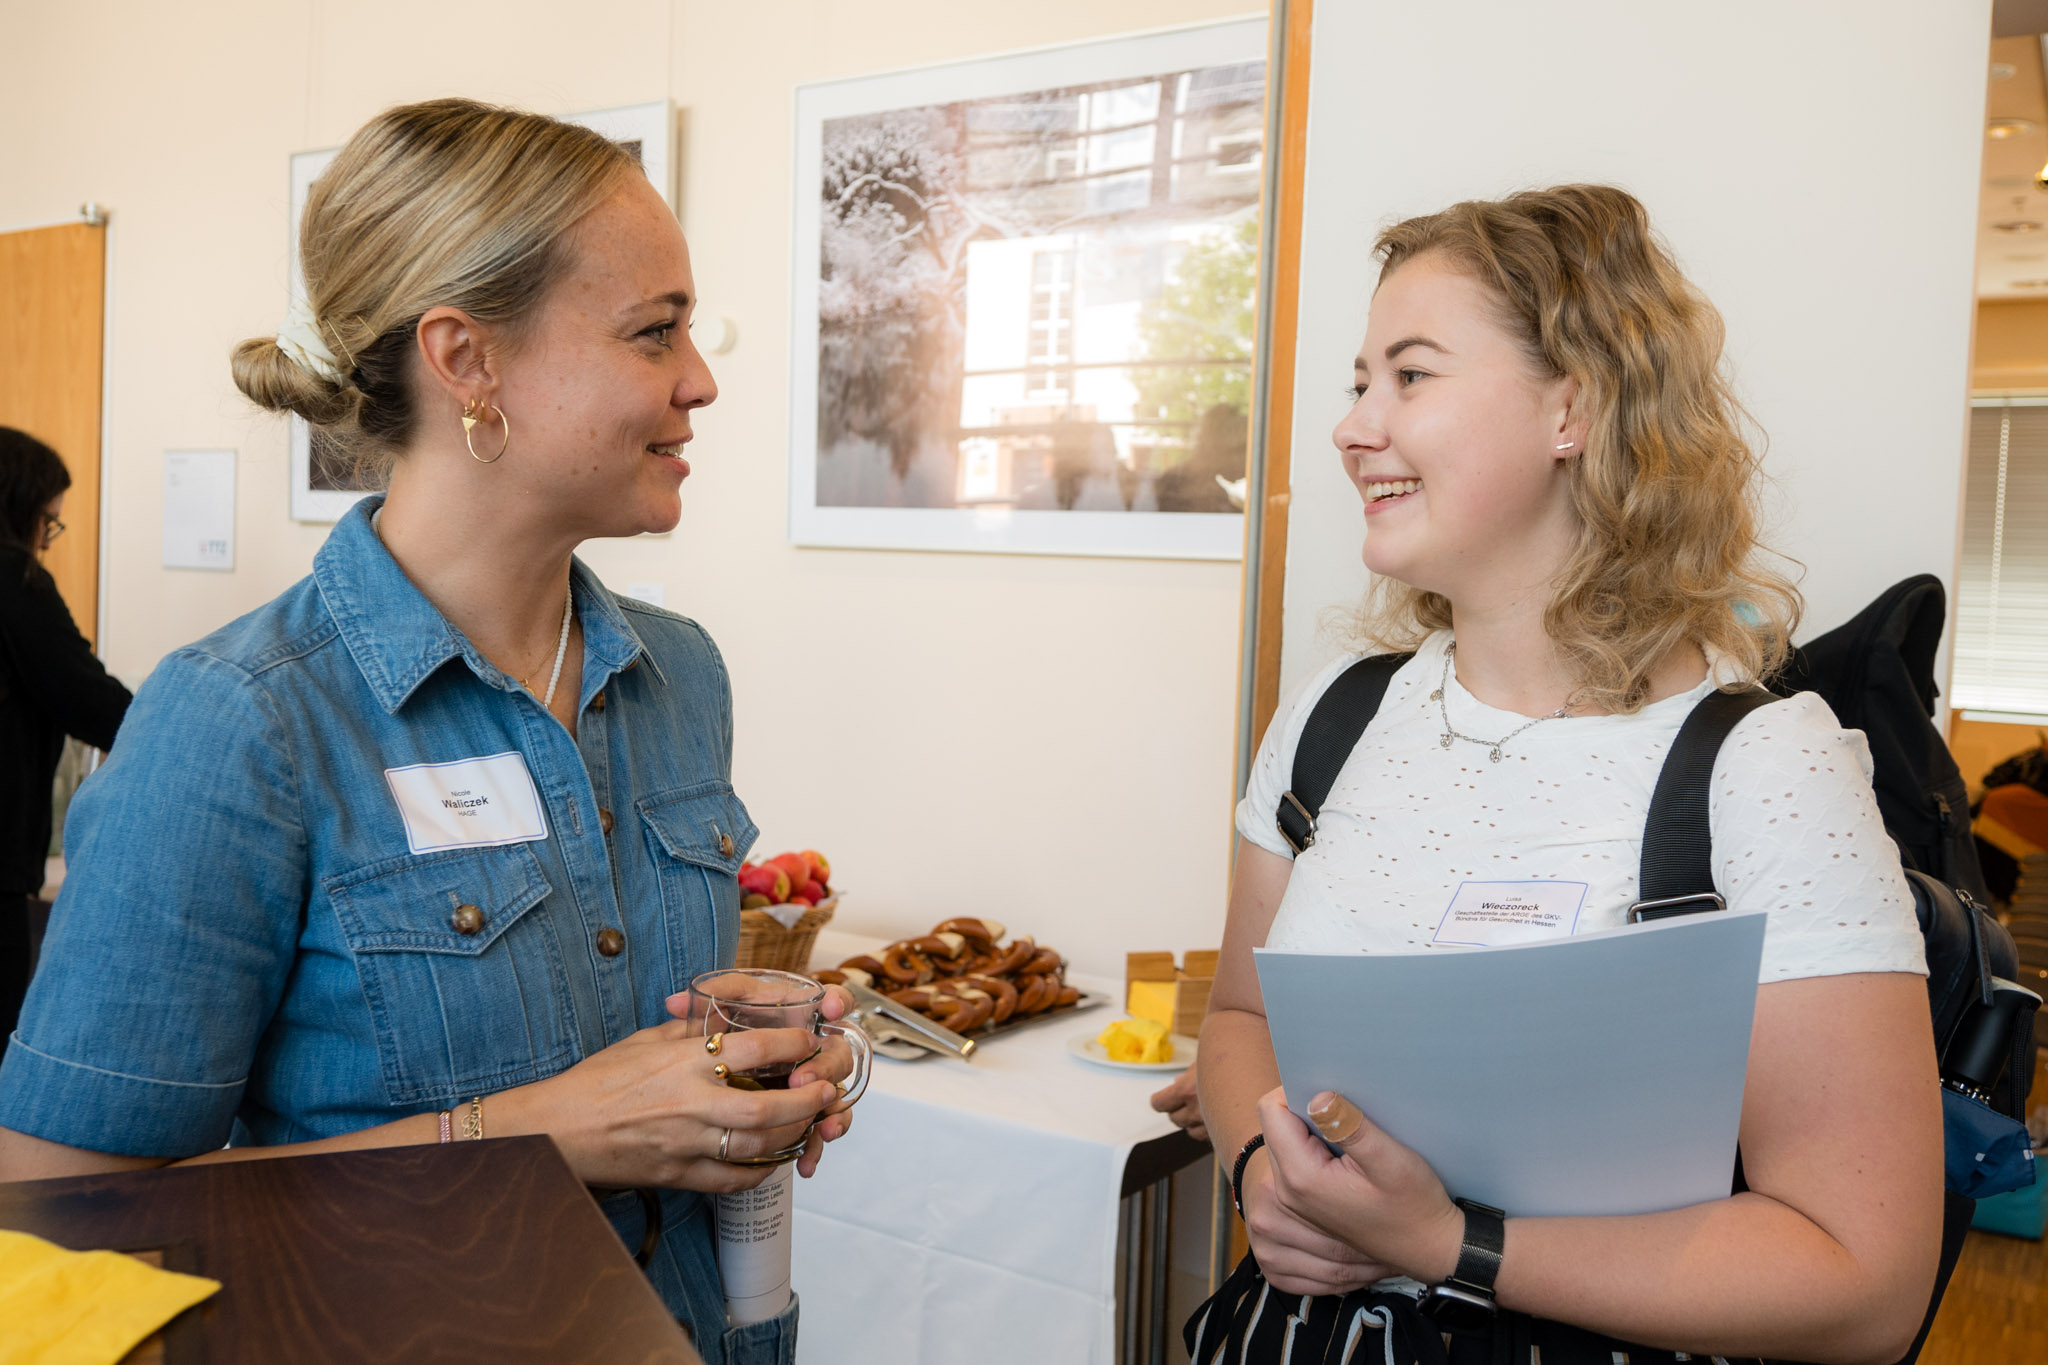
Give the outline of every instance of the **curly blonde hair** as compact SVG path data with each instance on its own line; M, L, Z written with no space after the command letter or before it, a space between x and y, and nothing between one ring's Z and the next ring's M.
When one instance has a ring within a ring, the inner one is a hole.
M1579 531L1545 610L1545 631L1581 684L1578 699L1622 714L1643 706L1653 670L1674 648L1689 642L1720 661L1724 687L1745 686L1781 669L1802 607L1799 592L1758 541L1760 457L1744 430L1753 427L1721 368L1724 329L1718 312L1687 279L1652 232L1642 203L1620 188L1585 184L1522 192L1497 201L1469 201L1388 227L1374 243L1384 279L1425 253L1468 274L1495 295L1502 322L1543 375L1576 380L1576 403L1589 418L1584 452L1569 465L1569 487ZM1443 596L1379 576L1352 625L1360 645L1407 650L1451 623L1451 602Z

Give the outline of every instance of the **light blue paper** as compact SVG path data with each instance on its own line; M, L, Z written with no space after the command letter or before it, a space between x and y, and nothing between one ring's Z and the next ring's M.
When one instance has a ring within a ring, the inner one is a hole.
M1762 911L1706 913L1530 944L1403 954L1309 954L1260 949L1254 955L1287 1100L1297 1115L1323 1089L1346 1095L1386 1132L1425 1156L1451 1193L1523 1216L1635 1214L1681 1207L1724 1197L1730 1192L1766 916Z

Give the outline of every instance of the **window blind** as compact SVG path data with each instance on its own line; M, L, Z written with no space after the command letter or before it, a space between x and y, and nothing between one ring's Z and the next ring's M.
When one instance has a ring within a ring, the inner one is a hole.
M1957 708L2029 718L2048 717L2048 398L1974 399L1969 443L1952 701Z

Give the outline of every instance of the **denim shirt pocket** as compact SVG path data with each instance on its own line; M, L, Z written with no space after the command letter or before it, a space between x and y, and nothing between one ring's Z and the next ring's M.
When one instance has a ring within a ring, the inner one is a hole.
M376 1033L385 1090L393 1105L447 1104L474 1094L487 1094L550 1076L575 1059L573 1014L562 953L544 904L551 888L531 847L522 843L393 858L323 881L356 965Z
M696 973L731 964L737 945L740 898L736 875L759 832L729 783L718 781L645 796L636 803L659 880L671 951L670 967L674 989L682 990Z

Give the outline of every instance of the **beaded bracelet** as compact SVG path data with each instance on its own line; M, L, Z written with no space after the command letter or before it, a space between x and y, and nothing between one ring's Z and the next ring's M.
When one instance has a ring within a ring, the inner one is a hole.
M1231 1178L1231 1187L1233 1206L1239 1217L1243 1217L1242 1180L1249 1161L1253 1154L1266 1144L1265 1134L1257 1133L1243 1145L1236 1159Z

